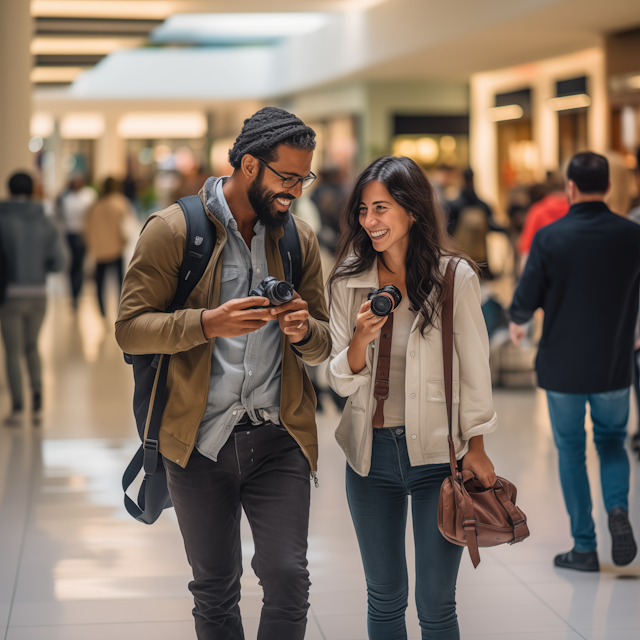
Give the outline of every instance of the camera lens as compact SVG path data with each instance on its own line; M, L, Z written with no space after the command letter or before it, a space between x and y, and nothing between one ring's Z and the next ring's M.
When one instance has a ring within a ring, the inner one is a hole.
M386 316L390 314L394 307L394 302L392 298L389 294L383 293L382 294L378 294L372 297L371 302L371 310L374 315L379 316Z
M272 304L277 306L289 302L293 297L293 286L286 282L282 281L279 281L271 285L268 290L268 296Z

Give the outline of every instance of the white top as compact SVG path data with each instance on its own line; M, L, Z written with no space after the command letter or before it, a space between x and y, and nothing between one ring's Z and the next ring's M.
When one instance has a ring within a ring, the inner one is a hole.
M66 232L69 233L82 234L83 230L85 216L89 210L97 200L97 193L91 187L85 186L75 192L70 190L61 197L61 214Z
M410 300L405 296L393 314L393 332L390 356L389 389L389 396L384 405L384 427L396 427L405 425L405 380L407 348L411 331L416 315L410 308Z

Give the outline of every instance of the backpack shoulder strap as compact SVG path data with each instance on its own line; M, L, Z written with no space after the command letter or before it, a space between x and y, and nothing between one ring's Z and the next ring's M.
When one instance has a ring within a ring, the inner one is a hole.
M281 254L285 275L285 280L291 284L298 290L302 279L302 264L301 247L299 235L295 221L295 216L290 213L288 221L284 228L284 234L279 241L279 249Z
M216 228L207 215L202 201L198 195L192 195L177 200L184 213L187 228L185 249L181 266L179 271L178 284L174 299L167 311L174 311L183 307L187 299L202 277L211 257L216 241Z

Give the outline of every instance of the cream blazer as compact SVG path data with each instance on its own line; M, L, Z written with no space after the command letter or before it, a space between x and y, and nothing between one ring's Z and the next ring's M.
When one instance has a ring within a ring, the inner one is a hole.
M327 376L330 386L341 396L349 397L335 436L353 470L361 476L367 476L370 470L373 434L372 420L375 407L373 395L379 337L367 347L365 368L356 375L351 370L346 355L355 329L357 314L371 287L379 288L377 262L371 270L358 276L339 280L333 287L330 311L330 330L333 343ZM495 431L498 417L494 411L489 363L489 340L480 302L481 296L478 278L467 262L461 261L456 270L454 295L453 414L453 432L456 455L459 460L467 452L469 438ZM409 458L412 466L449 462L448 425L445 396L442 336L438 320L423 337L419 329L421 314L417 315L408 341L406 359L405 426ZM444 274L448 258L441 260L441 268Z

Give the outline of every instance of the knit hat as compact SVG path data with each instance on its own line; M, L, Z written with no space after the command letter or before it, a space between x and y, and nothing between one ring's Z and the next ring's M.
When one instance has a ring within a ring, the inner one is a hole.
M244 121L242 130L229 153L229 161L232 167L236 169L240 167L242 157L247 154L257 157L269 156L279 144L291 143L293 147L311 150L315 149L315 132L298 118L285 110L274 107L265 107Z

